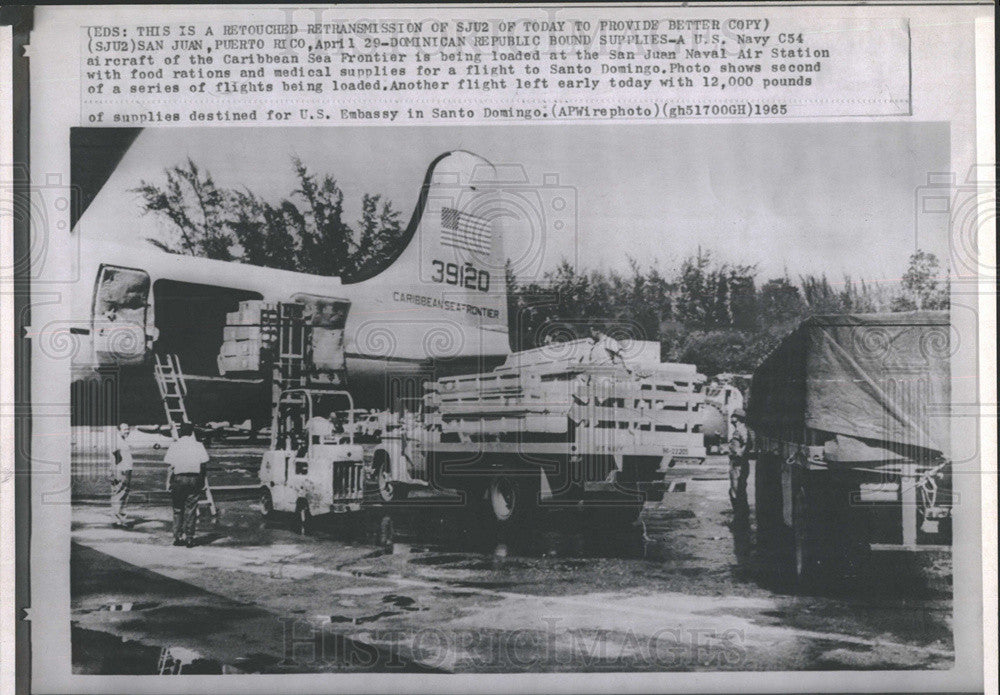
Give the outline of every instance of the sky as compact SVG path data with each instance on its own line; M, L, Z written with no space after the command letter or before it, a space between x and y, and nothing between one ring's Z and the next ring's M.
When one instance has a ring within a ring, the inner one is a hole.
M711 251L720 261L758 266L762 278L825 272L829 277L889 281L900 277L916 247L936 253L944 264L949 254L945 221L921 222L918 239L914 211L916 195L929 174L948 171L950 146L948 124L889 122L814 124L741 124L543 125L298 128L171 128L143 130L77 225L81 233L132 243L159 234L165 223L142 213L139 196L128 191L144 180L162 184L165 169L191 158L223 187L244 187L275 202L296 188L291 158L298 155L312 172L333 174L345 193L346 212L350 221L359 218L362 193L382 193L409 219L428 165L439 153L456 149L470 150L497 164L522 166L529 183L547 197L553 191L569 200L576 213L566 215L563 230L547 232L544 267L552 268L563 258L574 259L580 269L626 270L630 257L669 272L700 248ZM519 241L507 239L509 255Z

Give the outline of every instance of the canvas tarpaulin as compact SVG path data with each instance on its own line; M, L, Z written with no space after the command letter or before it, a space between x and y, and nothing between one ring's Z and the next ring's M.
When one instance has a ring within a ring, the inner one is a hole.
M812 317L804 322L759 366L754 375L747 418L751 426L762 434L785 438L805 428L878 442L929 449L949 454L949 419L932 413L943 411L950 400L950 362L952 333L947 312L924 311L889 314L860 314Z

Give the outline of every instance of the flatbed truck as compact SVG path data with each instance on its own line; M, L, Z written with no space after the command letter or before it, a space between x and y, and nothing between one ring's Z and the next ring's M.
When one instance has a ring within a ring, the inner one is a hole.
M612 358L592 340L579 340L512 354L503 365L489 372L440 378L429 383L420 408L389 417L382 440L369 445L369 457L384 500L401 500L412 487L424 486L461 491L472 503L482 503L498 525L513 525L529 519L541 504L591 507L611 521L634 522L646 501L660 501L666 491L685 489L686 480L706 458L701 429L702 377L693 366L659 362L659 343L637 341Z

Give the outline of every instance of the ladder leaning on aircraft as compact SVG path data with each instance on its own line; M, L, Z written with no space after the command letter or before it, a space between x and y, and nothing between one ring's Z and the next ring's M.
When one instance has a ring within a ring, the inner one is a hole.
M154 357L154 375L161 398L171 435L171 440L178 440L178 428L180 424L190 423L185 402L186 388L183 374L178 356L174 354L163 355L156 353ZM204 486L205 500L198 503L207 504L213 518L218 518L218 509L215 503L212 489L206 475Z
M183 423L190 422L185 403L186 387L178 356L174 354L162 355L156 352L154 366L154 375L158 388L173 441L178 438L178 426Z

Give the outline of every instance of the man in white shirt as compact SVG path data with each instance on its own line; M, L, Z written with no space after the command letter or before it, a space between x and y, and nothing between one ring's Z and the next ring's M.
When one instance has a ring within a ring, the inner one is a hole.
M115 435L112 452L113 458L111 469L111 511L115 518L114 526L118 528L126 528L127 518L125 510L129 494L133 465L133 455L128 439L130 428L127 423L121 423Z
M633 371L628 367L622 355L624 349L620 342L595 327L591 327L590 334L592 345L586 360L593 364L604 365L617 364L624 368L630 375Z
M168 450L164 460L169 465L168 478L168 487L171 493L173 513L173 546L185 545L190 548L194 546L198 502L202 490L205 486L206 467L209 460L209 456L203 445L195 439L193 426L189 423L182 423L178 428L178 440L173 443Z

